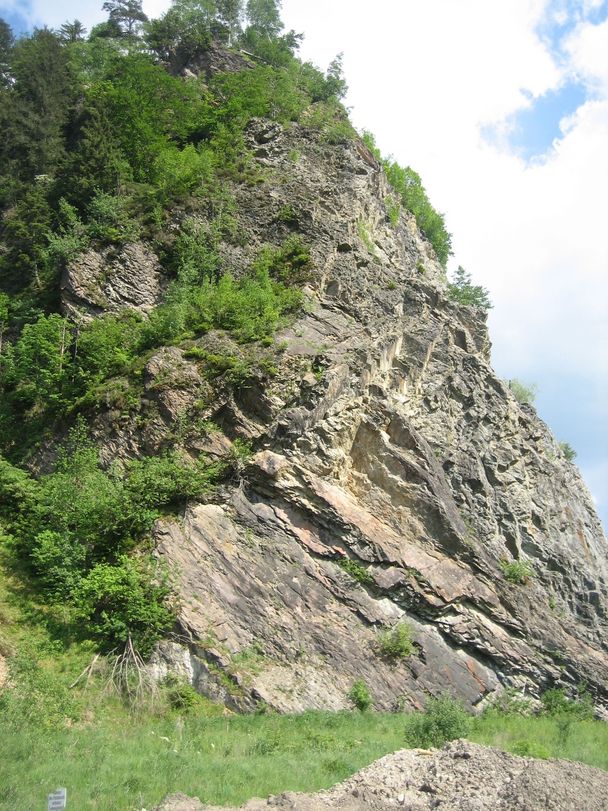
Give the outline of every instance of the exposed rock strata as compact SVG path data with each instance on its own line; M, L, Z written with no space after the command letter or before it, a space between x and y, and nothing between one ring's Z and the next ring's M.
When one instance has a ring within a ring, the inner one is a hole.
M125 244L117 253L114 247L97 251L90 249L68 266L63 275L61 288L63 309L65 314L77 321L89 319L104 312L116 313L124 309L131 309L145 315L160 302L164 285L163 274L158 259L142 241Z
M453 811L604 811L608 806L608 774L598 769L563 760L542 761L519 757L464 741L454 741L438 751L404 750L385 756L346 781L328 790L312 794L287 793L264 800L252 800L240 807L245 811L261 811L272 808L294 811L321 811L327 807L345 811L380 811L397 808L407 811L427 811L438 808ZM156 811L220 811L219 807L204 805L198 800L180 794L168 797Z
M158 655L166 668L175 656L200 690L242 709L263 701L280 710L345 707L351 682L364 677L379 709L422 705L425 694L448 689L475 706L501 686L515 686L534 695L549 685L587 683L600 706L608 701L607 620L608 546L583 481L532 407L519 405L489 364L490 346L483 313L447 300L442 270L407 212L392 226L386 207L393 194L371 153L358 141L331 146L301 125L285 130L271 122L253 121L247 138L266 181L260 185L234 187L242 239L221 247L225 263L242 274L263 242L278 244L295 231L310 245L315 269L309 285L306 312L277 337L277 347L270 350L276 375L253 363L250 377L242 386L211 385L179 348L162 349L147 365L140 413L116 417L111 408L94 425L108 459L158 450L175 442L176 426L190 425L181 440L190 452L220 455L237 436L251 441L256 454L210 504L190 505L182 521L160 521L155 532L159 551L174 568L182 606L180 620L184 648L177 653L170 644ZM381 657L377 644L378 630L404 620L412 626L416 652L397 663ZM526 560L535 572L526 586L508 583L499 561ZM256 668L234 663L235 654L256 650ZM358 563L361 583L340 565L346 557ZM196 343L207 351L225 337L208 335ZM230 352L259 351L232 346ZM95 302L86 291L76 297Z

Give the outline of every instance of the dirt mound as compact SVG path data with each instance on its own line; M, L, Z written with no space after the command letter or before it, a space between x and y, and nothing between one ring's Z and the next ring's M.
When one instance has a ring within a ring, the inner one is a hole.
M563 760L538 760L511 755L501 751L461 740L452 742L437 751L403 750L387 755L331 789L314 794L287 793L264 800L252 800L241 807L244 811L259 811L270 808L297 811L315 811L334 807L343 811L375 811L398 808L414 811L437 809L441 811L586 811L606 811L608 807L608 773L582 764ZM182 795L173 795L165 800L155 811L231 811L206 805Z

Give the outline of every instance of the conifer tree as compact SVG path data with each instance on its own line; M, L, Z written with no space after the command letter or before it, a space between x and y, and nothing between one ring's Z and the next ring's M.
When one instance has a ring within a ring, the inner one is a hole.
M142 8L142 4L141 0L106 0L101 8L109 13L109 22L117 25L123 37L131 40L136 38L139 34L143 23L148 21L148 19Z
M8 86L10 82L10 61L14 43L14 36L11 28L5 20L0 17L0 85Z
M36 30L31 36L20 39L13 49L12 64L13 84L11 90L13 110L9 137L12 153L9 157L17 163L16 171L25 178L31 179L40 174L54 174L64 154L64 128L68 120L75 90L69 66L68 55L59 38L53 31L45 28Z
M77 18L72 21L67 21L59 28L58 35L62 42L67 43L81 41L84 39L87 30L84 26Z

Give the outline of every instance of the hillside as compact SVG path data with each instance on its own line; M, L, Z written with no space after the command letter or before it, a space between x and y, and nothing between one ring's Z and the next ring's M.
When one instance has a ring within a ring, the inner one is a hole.
M600 716L608 706L608 546L584 482L531 405L492 371L485 307L463 302L445 276L451 238L415 172L382 160L370 137L355 133L340 102L345 87L338 59L325 74L296 58L298 37L252 3L246 23L220 5L215 15L192 16L187 3L176 3L163 19L149 23L143 41L117 16L88 40L42 30L4 47L1 96L4 126L0 284L0 475L3 567L13 603L56 642L58 658L77 645L117 663L116 681L129 691L132 678L179 678L233 711L343 710L353 704L353 684L364 685L376 710L421 709L428 696L448 691L470 708L482 708L507 688L537 700L548 689L587 690ZM10 632L0 648L0 674L15 654Z

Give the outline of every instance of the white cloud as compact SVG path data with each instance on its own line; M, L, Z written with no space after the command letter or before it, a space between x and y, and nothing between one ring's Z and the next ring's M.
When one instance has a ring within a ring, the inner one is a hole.
M566 44L566 50L570 57L573 69L606 98L608 94L608 18L605 22L595 25L588 23L581 23L569 38Z

